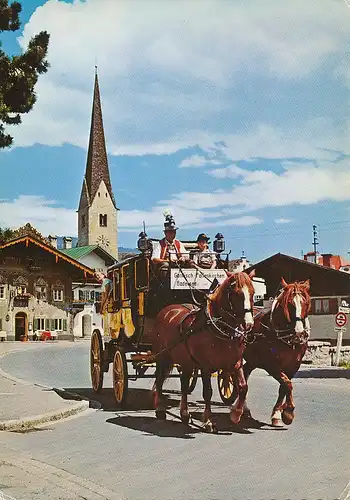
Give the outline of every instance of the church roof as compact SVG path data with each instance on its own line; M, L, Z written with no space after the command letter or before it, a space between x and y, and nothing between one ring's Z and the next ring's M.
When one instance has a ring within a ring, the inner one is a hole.
M79 209L91 204L99 188L101 181L103 180L110 195L114 206L117 208L112 190L108 165L107 155L104 132L100 94L97 72L96 71L95 78L94 91L89 142L86 170L82 188Z

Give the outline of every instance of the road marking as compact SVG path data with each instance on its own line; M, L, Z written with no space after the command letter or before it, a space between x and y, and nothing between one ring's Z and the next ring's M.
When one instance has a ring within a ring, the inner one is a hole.
M349 482L342 493L341 494L339 498L339 500L346 500L350 499L350 480Z

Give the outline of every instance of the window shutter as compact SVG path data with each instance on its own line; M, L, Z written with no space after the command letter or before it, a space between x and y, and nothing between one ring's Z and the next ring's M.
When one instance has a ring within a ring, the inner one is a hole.
M337 298L333 298L329 300L329 313L332 314L337 314L338 310L338 300Z
M0 332L2 329L2 318L0 318Z
M45 319L45 330L48 331L50 330L50 321L49 319Z
M63 319L63 330L66 331L67 331L67 320L65 319Z

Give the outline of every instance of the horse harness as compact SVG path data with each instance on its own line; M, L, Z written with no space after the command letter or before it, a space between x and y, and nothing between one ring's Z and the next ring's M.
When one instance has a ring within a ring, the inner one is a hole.
M164 352L171 352L176 347L184 343L190 357L195 364L198 365L198 363L191 353L188 344L188 340L192 335L200 333L206 329L216 337L222 340L234 340L243 337L245 343L246 339L245 332L240 329L229 324L220 317L213 317L210 312L209 307L209 301L208 299L205 308L186 304L181 304L189 310L183 317L179 325L179 337L172 344L155 355L155 359ZM185 330L184 325L185 321L192 316L192 320L187 328ZM196 321L198 319L200 312L203 312L203 318ZM234 317L232 314L225 310L233 319ZM248 311L244 310L244 312L250 312L248 309Z
M254 320L262 316L268 316L269 326L262 322L261 320L260 324L265 330L265 332L269 332L276 335L275 337L283 342L290 347L294 348L298 345L304 344L308 341L309 337L308 330L306 326L306 318L296 317L294 321L301 321L304 328L304 332L302 336L297 336L292 326L292 322L288 322L288 327L284 329L279 329L274 326L273 317L273 313L277 300L275 299L272 305L268 310L264 311L259 311L259 313L254 316ZM251 343L258 339L257 338L262 336L266 338L270 338L268 334L262 332L258 332L253 334L254 337L251 341ZM269 311L269 315L267 314Z

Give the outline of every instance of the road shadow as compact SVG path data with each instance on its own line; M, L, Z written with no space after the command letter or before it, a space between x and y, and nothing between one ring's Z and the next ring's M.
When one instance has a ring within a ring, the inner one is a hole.
M99 409L103 411L112 412L122 409L117 404L115 400L113 389L109 388L102 389L98 394L88 388L66 387L68 388L60 389L55 388L53 389L61 398L68 400L89 400L91 408ZM134 388L129 388L126 404L122 408L123 410L132 411L153 410L153 403L152 392L150 389ZM179 405L179 398L175 398L168 394L164 393L164 398L166 406L170 408L175 407Z
M184 424L180 421L170 420L162 421L164 420L157 420L154 415L147 416L125 415L121 412L118 416L108 419L106 422L119 426L141 432L144 436L171 437L181 439L194 439L194 434L201 432L201 430Z
M216 426L218 430L218 434L223 434L227 435L234 434L244 434L246 435L253 434L252 430L258 430L270 424L257 420L253 418L247 418L243 417L239 424L233 424L229 417L229 410L226 412L212 412L212 419ZM202 425L202 415L203 415L201 411L191 411L191 417L201 425Z

